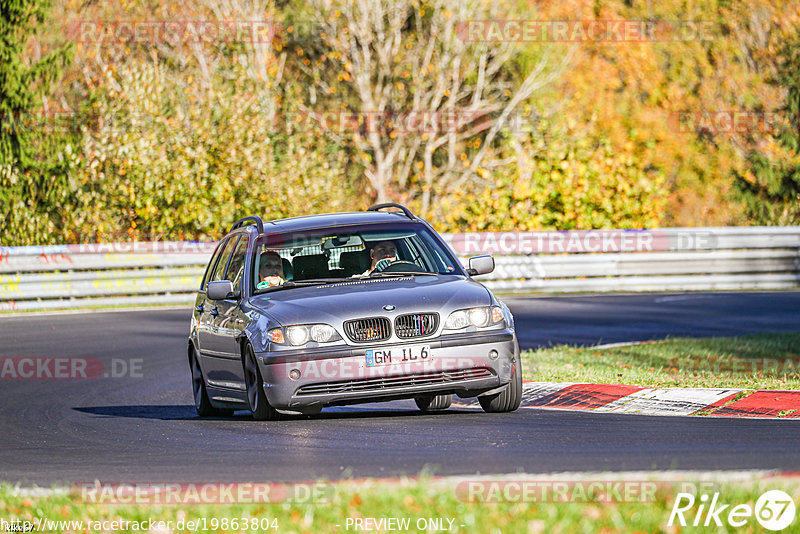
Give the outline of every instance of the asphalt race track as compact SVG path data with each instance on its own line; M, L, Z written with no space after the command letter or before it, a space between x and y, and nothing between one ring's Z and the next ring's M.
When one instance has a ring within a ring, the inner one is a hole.
M800 331L800 292L761 293L712 293L564 296L529 298L504 298L514 314L521 348L533 348L555 344L577 344L586 345L687 336L692 337L731 336L769 332Z
M134 376L86 380L0 379L0 480L38 485L92 481L300 481L320 478L377 477L418 474L424 467L436 474L455 474L611 470L690 469L779 469L800 472L800 421L723 419L600 414L532 409L497 416L470 409L452 409L436 415L421 414L411 401L331 409L319 416L269 423L254 422L243 412L233 419L201 419L195 416L185 349L190 310L150 310L0 317L0 357L98 357L107 371L141 363ZM800 330L800 292L669 294L508 298L524 349L555 343L591 344L689 335L704 336Z

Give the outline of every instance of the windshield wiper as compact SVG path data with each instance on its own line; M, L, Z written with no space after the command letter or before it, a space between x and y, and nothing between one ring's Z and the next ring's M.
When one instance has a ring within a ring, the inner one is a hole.
M421 272L406 272L395 271L391 272L375 272L367 276L370 277L398 277L411 276L422 275L433 276L437 276L441 273Z
M347 281L351 281L351 278L339 277L334 278L324 278L304 280L298 281L298 283L304 284L308 282L315 284L325 284L338 283Z
M300 287L305 287L337 283L352 280L348 278L327 278L323 279L313 279L294 281L287 281L280 285L257 289L254 293L255 295L284 289L290 289Z

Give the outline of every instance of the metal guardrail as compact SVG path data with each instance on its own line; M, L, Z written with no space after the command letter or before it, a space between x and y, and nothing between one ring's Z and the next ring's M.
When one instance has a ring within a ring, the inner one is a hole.
M465 264L467 256L490 253L496 256L496 271L479 279L494 290L510 293L767 289L800 288L800 227L721 227L648 230L630 230L443 234L446 239ZM0 247L0 311L48 309L94 306L141 305L153 303L191 304L215 243L181 242L153 242L29 247Z
M0 247L0 311L68 308L90 306L142 305L154 303L190 304L216 243L180 242L91 244L89 245L63 245L34 247Z

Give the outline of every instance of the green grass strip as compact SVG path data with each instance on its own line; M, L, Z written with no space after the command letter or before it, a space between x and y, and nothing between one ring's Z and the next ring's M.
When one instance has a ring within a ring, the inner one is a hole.
M778 333L729 337L707 338L675 338L629 346L600 349L588 347L557 346L522 353L524 377L529 380L548 382L574 382L624 384L652 387L686 387L764 389L800 389L800 333Z

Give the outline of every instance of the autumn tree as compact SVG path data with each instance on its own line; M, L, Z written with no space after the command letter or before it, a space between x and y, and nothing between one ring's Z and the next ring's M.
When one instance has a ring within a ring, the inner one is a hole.
M339 111L349 114L349 126L340 117L334 125L323 125L343 142L350 144L363 164L368 183L377 201L396 199L420 205L422 213L428 213L437 201L470 182L482 180L505 161L496 159L494 148L501 132L524 101L558 77L570 60L570 47L548 47L521 76L512 74L518 54L516 43L471 41L465 33L465 22L493 18L487 3L475 0L453 2L434 0L421 3L413 0L358 0L351 2L332 0L314 0L308 4L315 29L314 35L294 42L298 54L309 56L299 66L311 82L304 101L307 111Z
M752 150L748 157L749 168L747 173L738 174L736 183L746 206L747 213L751 220L759 224L769 224L792 225L800 223L800 27L797 27L793 37L783 48L783 59L774 82L786 89L786 98L784 103L776 112L775 119L764 122L779 127L778 131L772 132L758 150Z
M70 46L63 46L42 57L40 46L36 46L32 54L28 49L30 42L41 28L49 7L48 0L4 0L0 9L0 212L4 221L3 234L0 240L3 244L23 244L51 240L50 233L60 231L63 226L61 215L70 190L67 171L69 155L64 154L64 140L60 130L63 125L55 124L56 110L49 108L47 97L69 58Z

